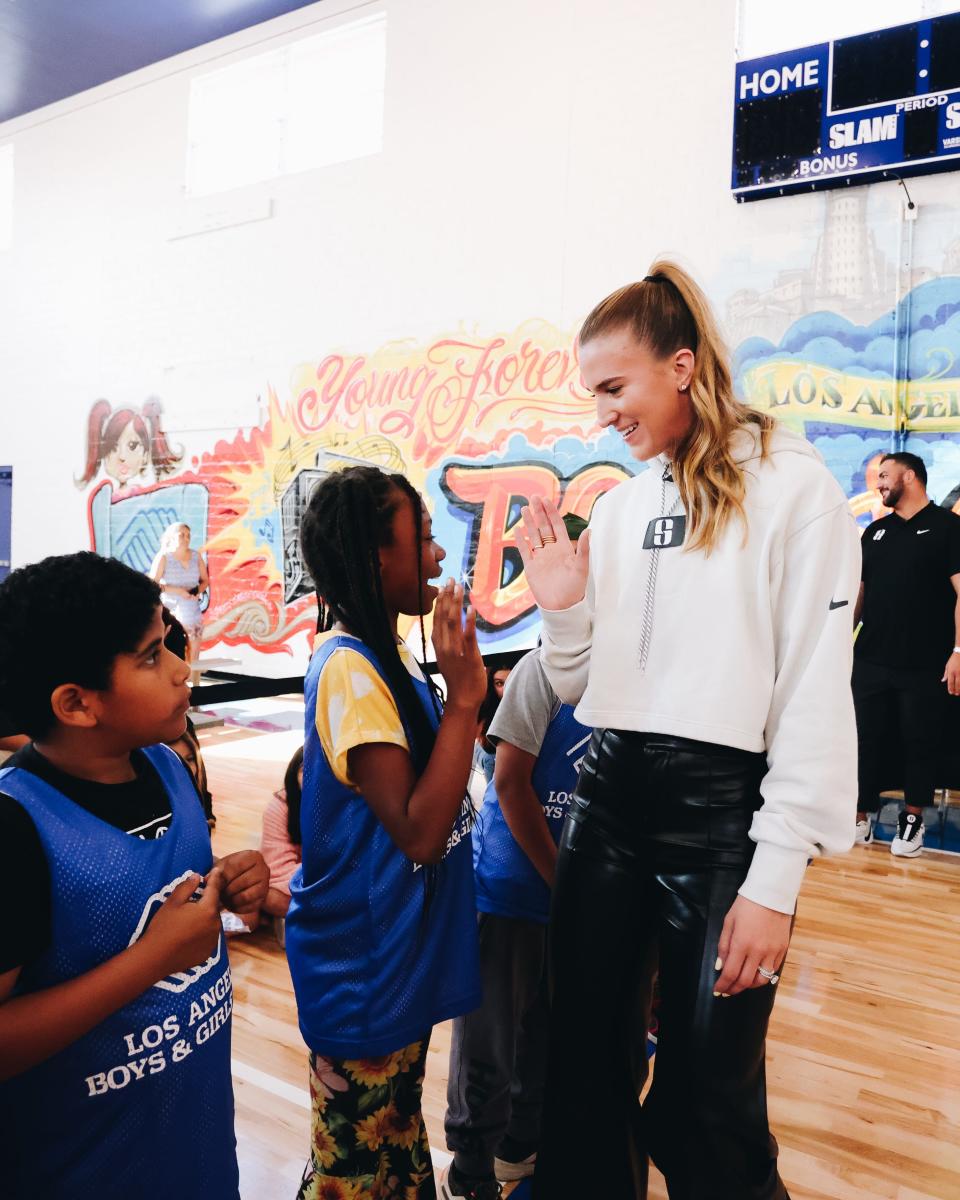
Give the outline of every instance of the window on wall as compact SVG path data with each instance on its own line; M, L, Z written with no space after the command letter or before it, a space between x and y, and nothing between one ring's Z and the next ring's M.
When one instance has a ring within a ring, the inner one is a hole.
M379 13L363 19L336 26L273 51L253 56L233 65L195 77L191 84L188 139L187 192L193 195L210 194L378 153L382 146L386 41L386 14Z
M739 59L748 59L795 48L799 48L938 16L957 9L957 0L843 0L805 0L801 5L794 0L737 0L736 52Z
M14 147L12 143L0 146L0 251L11 247L13 236L14 155Z

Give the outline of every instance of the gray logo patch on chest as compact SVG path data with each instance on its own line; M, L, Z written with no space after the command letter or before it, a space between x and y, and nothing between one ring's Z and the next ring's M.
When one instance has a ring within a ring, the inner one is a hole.
M665 549L681 545L684 539L686 519L685 515L655 517L648 524L642 545L644 549Z

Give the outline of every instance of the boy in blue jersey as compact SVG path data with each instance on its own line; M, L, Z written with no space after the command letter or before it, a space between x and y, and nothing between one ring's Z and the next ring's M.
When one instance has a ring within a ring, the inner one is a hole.
M228 855L214 867L206 821L188 771L165 743L183 733L189 700L189 667L165 647L158 585L117 561L82 553L48 559L13 572L0 587L0 692L31 739L0 772L0 836L6 852L6 912L17 915L0 932L0 1191L9 1200L68 1195L74 1200L235 1200L239 1197L230 1070L231 979L219 922L221 902L239 913L258 908L266 892L267 868L255 850Z
M514 667L487 735L496 745L496 768L474 831L474 855L483 993L482 1007L454 1021L445 1129L454 1160L440 1189L441 1200L456 1197L491 1200L499 1194L498 1179L506 1182L532 1175L535 1164L546 1063L548 1024L546 964L546 934L558 842L582 758L592 733L575 719L572 707L560 702L546 678L536 648ZM572 516L565 521L572 538L580 535L586 523Z

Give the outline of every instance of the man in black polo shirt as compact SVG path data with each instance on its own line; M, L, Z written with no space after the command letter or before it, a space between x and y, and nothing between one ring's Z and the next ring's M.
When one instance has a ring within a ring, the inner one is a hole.
M941 751L947 695L960 695L960 517L930 501L926 491L927 472L922 459L908 452L887 455L880 464L878 491L890 514L868 526L862 537L863 561L862 578L854 622L864 623L856 642L853 681L859 744L859 803L857 841L871 842L881 789L887 781L881 778L885 747L890 741L890 721L897 724L902 745L905 804L891 848L893 855L910 857L921 853L923 842L922 810L933 802L937 759Z

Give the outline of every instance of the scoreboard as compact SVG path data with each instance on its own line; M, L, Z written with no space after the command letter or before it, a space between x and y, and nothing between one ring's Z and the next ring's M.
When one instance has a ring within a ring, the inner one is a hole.
M947 15L736 63L732 190L739 202L798 192L869 182L889 175L906 176L960 168L960 11Z

